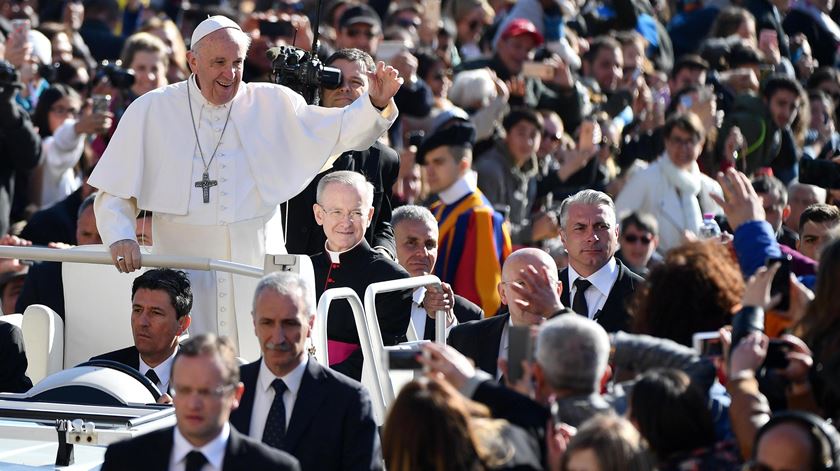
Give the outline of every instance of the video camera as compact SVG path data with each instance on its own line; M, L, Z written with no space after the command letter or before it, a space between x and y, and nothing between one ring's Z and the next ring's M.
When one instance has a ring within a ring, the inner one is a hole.
M318 58L317 53L319 46L319 21L321 13L321 1L319 0L315 16L316 21L313 27L314 36L310 52L291 46L281 46L269 49L266 54L272 64L271 78L273 83L286 86L303 96L308 104L319 104L319 88L335 89L341 85L341 71L336 68L324 66ZM267 26L261 25L262 29Z
M116 88L124 90L128 89L135 83L135 76L131 70L123 68L121 61L112 62L106 61L102 61L97 67L92 83L96 84L100 82L105 78Z
M274 83L286 86L303 96L308 104L319 104L319 87L334 89L341 85L341 71L335 68L324 66L315 54L292 46L282 46L269 49L267 54L272 63L271 79Z

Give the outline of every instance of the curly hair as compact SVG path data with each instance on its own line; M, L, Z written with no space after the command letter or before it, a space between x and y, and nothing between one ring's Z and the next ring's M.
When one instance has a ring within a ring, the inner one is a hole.
M735 308L739 305L745 286L740 269L726 247L716 242L689 242L668 252L664 263L652 270L643 288L638 292L631 308L634 315L634 332L670 339L691 347L692 335L697 332L714 331L729 323Z

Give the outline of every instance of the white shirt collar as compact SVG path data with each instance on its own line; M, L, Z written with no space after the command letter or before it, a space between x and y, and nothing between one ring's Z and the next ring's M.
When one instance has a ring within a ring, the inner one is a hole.
M223 461L227 442L230 436L230 425L225 423L220 434L202 447L197 448L188 441L180 432L178 426L174 427L174 437L172 454L173 464L185 463L186 457L188 453L194 450L200 451L211 465L216 469L222 469L222 465Z
M468 194L474 192L477 188L477 187L472 176L468 174L457 180L453 185L439 193L438 196L443 203L448 205L456 202Z
M611 257L607 263L597 271L591 275L585 278L600 292L605 296L608 296L610 291L618 276L618 266L615 257ZM569 285L566 289L571 290L576 280L581 277L570 264L569 267Z
M418 305L421 304L425 296L426 288L422 286L415 289L412 296L413 302Z
M178 347L176 344L176 347L172 354L160 364L153 368L146 364L142 357L138 353L139 361L139 370L141 374L145 375L148 370L153 369L160 380L161 384L161 392L166 392L164 386L168 386L171 372L171 368L174 360L174 358L178 351Z
M231 102L221 105L214 105L205 98L197 84L195 74L191 74L188 80L188 90L192 99L193 111L196 112L196 111L204 106L209 107L212 109L227 109ZM240 82L240 91L244 84Z
M325 250L328 254L332 263L340 264L340 255L354 249L360 244L362 240L359 240L354 246L346 250L339 252L332 251L327 248L327 242L325 242Z
M305 352L304 354L304 360L290 372L287 375L280 377L286 385L288 391L295 397L296 397L301 385L303 375L306 369L309 359ZM272 382L277 378L270 370L267 366L263 357L260 366L260 370L258 376L258 386L262 392L270 391Z

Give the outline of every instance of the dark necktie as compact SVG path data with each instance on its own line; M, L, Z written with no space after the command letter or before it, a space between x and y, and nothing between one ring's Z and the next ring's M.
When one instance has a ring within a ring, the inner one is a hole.
M207 462L206 458L201 451L193 450L187 454L186 459L185 471L200 471Z
M588 305L585 296L585 291L593 284L587 280L582 278L577 278L574 283L576 290L575 296L572 305L572 310L583 316L588 317Z
M153 384L157 386L161 386L160 378L158 376L153 369L149 369L145 374L146 378L148 378Z
M285 406L283 400L283 394L288 388L281 379L277 378L272 382L271 386L275 391L275 396L271 406L267 417L262 439L265 444L280 449L286 430L286 415Z

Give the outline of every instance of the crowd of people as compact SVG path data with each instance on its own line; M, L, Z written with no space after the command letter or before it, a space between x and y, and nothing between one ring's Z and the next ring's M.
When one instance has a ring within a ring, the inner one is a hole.
M834 293L840 274L840 7L827 0L424 0L229 0L190 2L166 0L0 0L0 154L0 245L105 245L120 273L143 269L142 251L216 258L261 266L266 252L311 256L315 282L284 274L257 281L220 273L149 270L135 280L131 328L136 345L101 355L140 370L176 408L176 429L109 448L104 469L130 469L143 446L171 449L155 466L194 471L239 466L314 469L465 470L840 469L840 297ZM316 313L309 300L334 287L351 288L362 300L369 284L432 274L443 283L380 295L374 306L384 345L437 338L436 321L445 315L446 346L425 343L417 359L427 374L402 388L378 432L368 391L359 383L366 360L349 303L333 302L327 325L329 369L309 358L308 341ZM0 309L7 315L41 303L65 317L60 263L1 260ZM30 389L20 331L0 321L1 391ZM283 45L312 53L292 61ZM235 354L251 362L236 368Z

